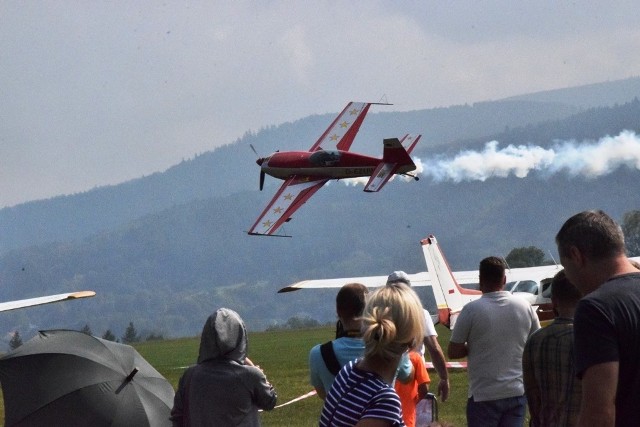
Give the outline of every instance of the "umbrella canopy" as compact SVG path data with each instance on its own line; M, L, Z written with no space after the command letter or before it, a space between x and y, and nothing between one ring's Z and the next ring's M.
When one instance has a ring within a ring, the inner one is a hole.
M133 347L94 337L78 331L53 330L44 331L0 359L0 381L3 389L6 426L50 426L54 425L75 426L170 426L169 416L173 403L174 391L170 383L139 354Z

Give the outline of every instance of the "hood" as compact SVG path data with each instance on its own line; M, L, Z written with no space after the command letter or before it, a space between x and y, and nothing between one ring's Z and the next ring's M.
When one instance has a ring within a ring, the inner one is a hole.
M211 359L226 359L235 361L239 363L244 363L247 351L247 334L245 326L241 318L235 311L225 308L220 308L208 318L203 328L200 345L198 360L198 364Z

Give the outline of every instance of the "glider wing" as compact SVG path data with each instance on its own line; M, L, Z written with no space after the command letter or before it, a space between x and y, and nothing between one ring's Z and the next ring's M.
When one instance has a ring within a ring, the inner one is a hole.
M95 296L95 292L91 291L80 291L76 292L68 293L46 296L0 303L0 312L13 310L33 306L68 300L91 297Z

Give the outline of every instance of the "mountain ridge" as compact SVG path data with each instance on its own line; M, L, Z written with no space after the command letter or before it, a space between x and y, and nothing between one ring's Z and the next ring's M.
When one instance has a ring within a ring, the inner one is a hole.
M204 317L222 304L239 310L251 329L261 329L295 315L313 317L321 321L333 319L332 291L300 292L278 296L277 289L302 279L378 275L401 269L411 272L426 270L418 242L429 234L435 234L454 269L471 269L482 255L507 253L511 248L531 245L554 251L553 236L565 218L579 209L602 208L619 220L625 211L640 208L640 196L628 190L638 184L639 172L625 167L596 179L573 178L562 172L548 177L533 173L525 178L490 178L485 181L447 182L394 180L380 193L370 194L337 181L314 195L286 227L292 239L247 236L245 232L271 196L280 181L268 180L262 193L258 191L258 170L248 144L266 152L300 143L300 135L314 134L330 122L329 115L320 115L247 134L235 143L201 155L140 181L106 189L29 204L44 209L40 214L25 212L25 207L0 210L1 235L5 240L11 226L19 223L35 234L44 234L48 238L4 248L0 256L0 299L13 299L80 289L94 289L98 294L92 299L3 314L0 320L2 330L19 330L24 338L39 325L80 328L88 323L95 333L123 330L132 320L141 333L159 333L169 337L196 334ZM497 139L501 144L520 143L551 145L554 139L595 139L627 129L640 133L640 102L631 94L630 103L594 108L568 114L573 108L542 110L534 117L553 117L531 124L527 115L516 120L524 125L505 128L503 120L479 131L470 125L464 138L455 139L456 129L436 132L419 144L414 153L420 157L457 154L460 150L482 148L488 140ZM371 115L371 125L362 129L357 144L366 143L380 155L382 132L402 132L419 114L415 112L401 113L376 112ZM455 107L456 121L462 111L478 123L495 113L498 103L481 107ZM123 201L124 214L111 222L95 214ZM536 103L509 102L505 117L522 115ZM64 228L81 218L96 223L80 232L64 234ZM59 222L47 206L54 206L68 216ZM91 208L89 214L72 201L80 200ZM47 227L63 229L58 235L48 236ZM154 184L140 187L147 195L133 190L142 182ZM98 204L91 199L97 194L104 199ZM190 183L199 189L188 193Z

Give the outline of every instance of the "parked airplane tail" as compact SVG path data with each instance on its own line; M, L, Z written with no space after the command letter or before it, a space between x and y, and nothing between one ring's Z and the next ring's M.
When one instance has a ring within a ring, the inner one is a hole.
M399 173L405 174L416 169L416 165L409 155L421 137L421 135L414 136L410 135L406 135L400 140L397 138L389 138L384 140L383 158L374 171L364 189L367 192L377 192L385 185L394 174ZM409 144L407 149L404 144Z
M457 317L465 304L480 297L482 293L477 290L467 289L460 286L455 279L449 266L437 242L435 236L431 235L421 241L422 247L436 302L438 307L439 321L450 329L454 328Z

